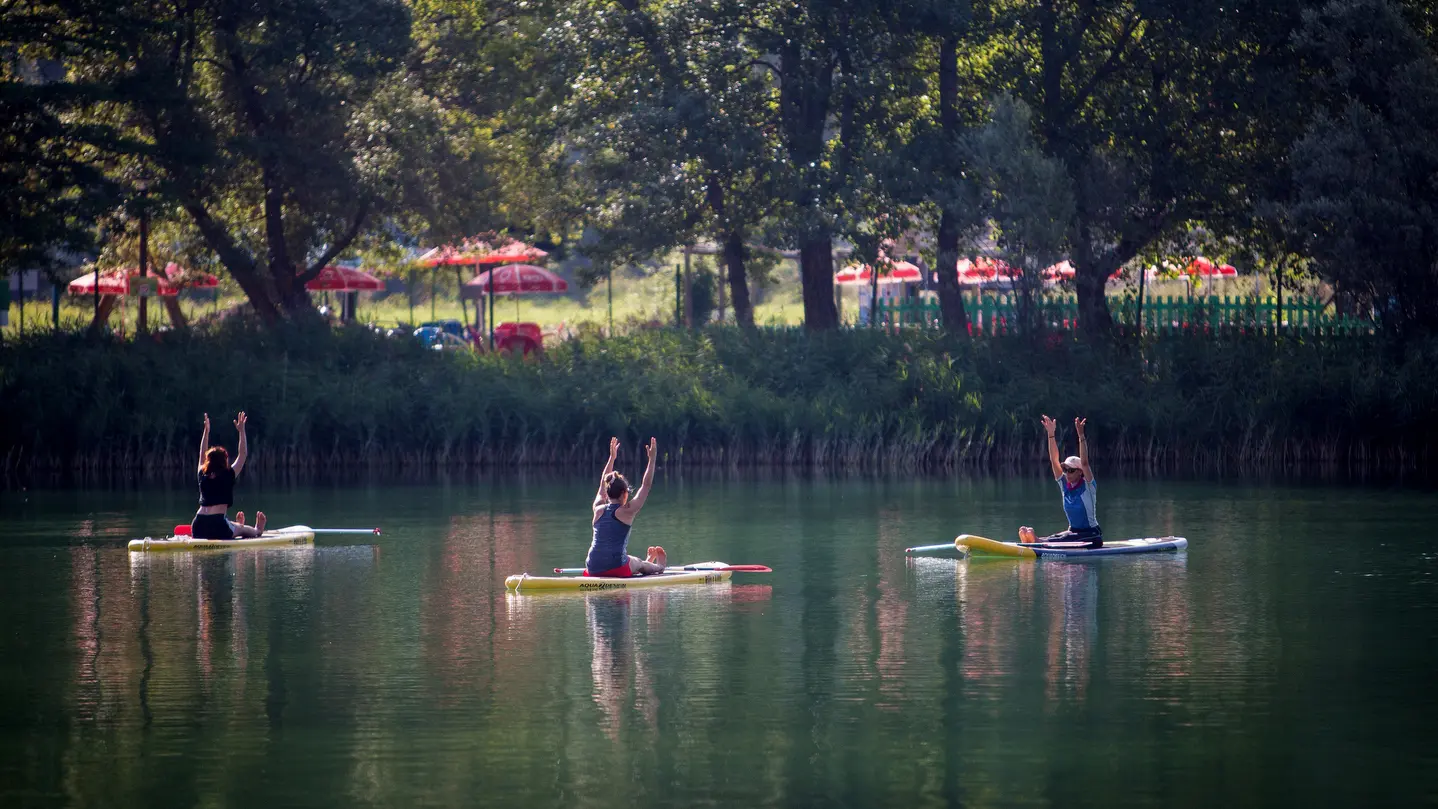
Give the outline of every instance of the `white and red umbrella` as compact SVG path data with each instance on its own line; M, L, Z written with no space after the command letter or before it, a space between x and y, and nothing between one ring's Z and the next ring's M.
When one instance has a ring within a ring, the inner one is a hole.
M901 283L917 283L923 280L922 269L911 263L904 260L890 263L880 269L878 280L880 284ZM834 283L844 285L868 285L872 283L872 268L868 265L855 264L841 270L834 275Z
M385 289L384 283L379 279L360 270L331 265L323 268L317 276L305 284L306 289L316 291L355 292L362 291L379 291Z
M1006 278L1011 278L1018 273L1004 261L981 256L975 259L959 259L957 266L958 280L961 285L978 285L996 280L1001 277Z
M568 292L568 283L555 273L542 267L525 264L510 264L479 273L471 280L465 283L462 293L465 297L473 298L488 294L501 295L559 293Z
M1200 256L1194 259L1185 270L1186 274L1197 276L1207 276L1227 278L1237 277L1237 270L1232 265L1226 264L1215 265L1211 260Z
M1041 273L1041 277L1046 280L1067 280L1075 278L1076 272L1070 261L1066 260L1044 269Z
M182 288L216 288L219 282L216 276L206 273L193 274L173 262L160 271L148 276L158 281L157 292L163 296L176 296ZM110 269L99 273L99 294L123 296L138 294L145 281L139 281L141 271L136 267ZM74 295L94 295L96 290L96 274L93 270L68 283L67 290Z
M488 242L474 241L458 246L435 247L421 255L417 260L418 265L426 267L451 266L479 266L500 265L541 261L549 255L546 251L519 241L512 241L499 245L492 245Z

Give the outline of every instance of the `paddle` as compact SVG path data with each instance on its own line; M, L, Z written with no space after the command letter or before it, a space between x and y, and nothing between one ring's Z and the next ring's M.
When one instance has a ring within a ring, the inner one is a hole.
M904 549L906 554L921 553L951 552L956 551L956 545L953 541L946 543L933 545L912 547Z
M381 535L381 527L369 528L311 528L301 525L270 529L264 533L268 534L301 533L306 532L316 534L372 534L377 536ZM191 526L187 524L175 525L174 536L189 536Z
M675 570L692 571L725 571L762 573L773 572L770 567L761 565L738 565L712 566L675 566L667 568L666 572ZM585 568L553 568L554 573L576 575L584 573Z

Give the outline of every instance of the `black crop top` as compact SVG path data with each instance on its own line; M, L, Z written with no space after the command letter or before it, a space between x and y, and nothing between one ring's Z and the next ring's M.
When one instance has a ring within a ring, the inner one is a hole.
M203 473L199 473L198 478L200 494L199 504L201 507L223 505L229 506L233 504L233 492L235 481L235 474L232 469L227 466L213 476L208 476Z

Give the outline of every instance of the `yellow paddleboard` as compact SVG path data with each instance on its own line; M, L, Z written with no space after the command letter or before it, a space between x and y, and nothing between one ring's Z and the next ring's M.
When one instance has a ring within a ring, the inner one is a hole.
M505 583L507 588L518 593L549 591L609 592L681 584L715 584L730 581L732 571L679 571L679 572L620 578L573 576L533 576L526 574L509 576Z
M291 526L267 532L259 537L227 540L199 539L188 536L174 536L158 539L146 538L130 540L127 548L132 552L190 551L213 550L235 550L249 548L257 548L312 545L315 534L306 526Z

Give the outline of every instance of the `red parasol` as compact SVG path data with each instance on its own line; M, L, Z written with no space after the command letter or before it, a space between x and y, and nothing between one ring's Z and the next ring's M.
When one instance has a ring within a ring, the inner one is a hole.
M360 270L331 265L324 267L317 276L305 284L306 289L314 291L333 291L342 292L377 291L385 289L384 282Z
M979 257L973 260L960 259L957 266L958 280L961 285L978 285L995 280L1000 277L1011 278L1017 273L1005 262L987 257Z
M156 281L158 294L164 296L175 296L182 288L216 288L219 282L216 276L206 273L193 274L173 262L166 265L163 272L148 276ZM135 267L113 269L99 273L99 295L138 295L145 282L139 280L141 271ZM68 284L68 291L75 295L95 295L96 274L93 268Z
M1238 275L1236 268L1228 264L1215 265L1211 260L1201 256L1195 258L1185 270L1186 274L1200 276L1214 276L1226 278L1232 278Z
M526 264L511 264L480 273L464 285L463 297L476 298L486 294L503 295L538 293L560 293L568 291L568 284L563 278L545 268Z
M907 261L890 262L886 268L881 268L878 280L880 284L897 283L916 283L922 281L923 275L919 267ZM871 267L867 265L854 264L841 270L835 274L834 283L844 285L867 285L872 282Z
M1041 273L1041 277L1047 280L1061 280L1074 279L1076 272L1070 261L1066 260L1044 269Z
M498 245L492 245L486 242L470 242L458 247L446 246L433 248L420 256L417 261L421 266L432 267L452 265L471 266L500 265L541 261L549 255L546 251L519 241L513 241Z

